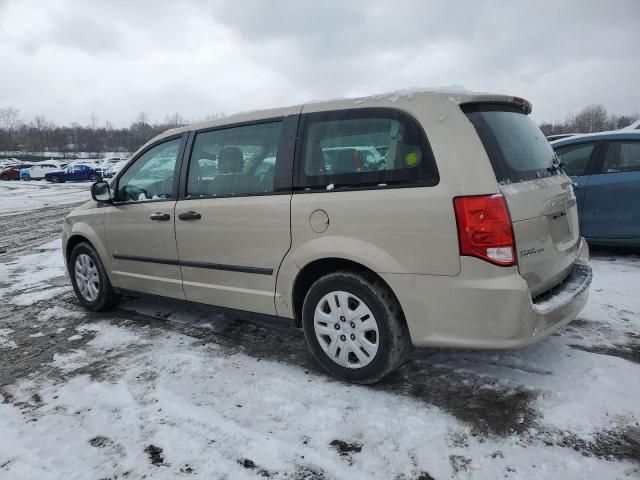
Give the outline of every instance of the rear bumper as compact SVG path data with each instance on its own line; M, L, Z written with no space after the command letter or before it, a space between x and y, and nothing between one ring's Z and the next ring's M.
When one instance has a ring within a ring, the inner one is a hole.
M592 275L587 244L582 238L580 252L569 277L551 291L532 300L528 286L515 267L503 268L489 267L483 261L470 257L461 257L461 274L455 277L420 275L382 274L397 296L405 314L413 344L419 346L485 349L501 349L522 347L549 335L575 318L587 302Z

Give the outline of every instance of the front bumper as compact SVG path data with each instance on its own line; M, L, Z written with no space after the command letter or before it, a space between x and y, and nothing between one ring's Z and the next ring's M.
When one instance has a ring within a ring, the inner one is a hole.
M394 291L404 311L413 344L419 346L488 349L515 348L525 346L549 335L575 318L587 302L592 275L587 244L583 238L580 253L568 278L550 291L532 300L528 286L516 267L500 268L488 267L486 262L472 257L461 257L461 274L455 277L403 274L381 274Z

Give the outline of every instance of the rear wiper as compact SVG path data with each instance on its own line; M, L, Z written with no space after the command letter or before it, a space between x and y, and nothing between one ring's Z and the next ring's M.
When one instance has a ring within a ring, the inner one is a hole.
M547 170L552 173L554 173L559 172L564 173L564 167L567 165L560 161L553 161L551 167L547 167Z

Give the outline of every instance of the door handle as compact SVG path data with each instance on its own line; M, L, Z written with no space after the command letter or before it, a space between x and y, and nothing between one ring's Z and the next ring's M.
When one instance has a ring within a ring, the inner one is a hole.
M197 212L193 211L187 211L189 212L180 213L177 217L181 220L197 220L201 219L201 214Z
M158 212L158 213L151 214L150 217L151 220L162 221L166 221L170 220L170 215L166 213L162 213Z

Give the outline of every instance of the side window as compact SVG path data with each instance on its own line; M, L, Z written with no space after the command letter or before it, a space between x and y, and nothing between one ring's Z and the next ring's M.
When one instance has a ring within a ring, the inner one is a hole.
M576 144L558 148L556 152L561 162L565 164L564 169L567 175L574 176L580 176L585 174L587 168L592 154L595 147L595 143L587 143L585 144Z
M177 138L155 146L148 150L136 160L119 179L117 187L117 201L133 201L166 200L172 198L176 163L181 142L181 138Z
M209 197L255 195L273 192L277 157L277 151L282 125L281 121L226 128L207 132L197 133L193 145L189 166L186 194L187 198L204 198Z
M631 171L640 171L640 142L627 142L617 141L608 143L608 145L604 160L602 173L613 173Z
M301 153L302 166L296 174L298 187L310 189L314 188L367 187L375 188L392 184L435 185L438 181L437 169L423 132L414 119L400 112L386 109L362 109L308 114L305 119L304 141Z

